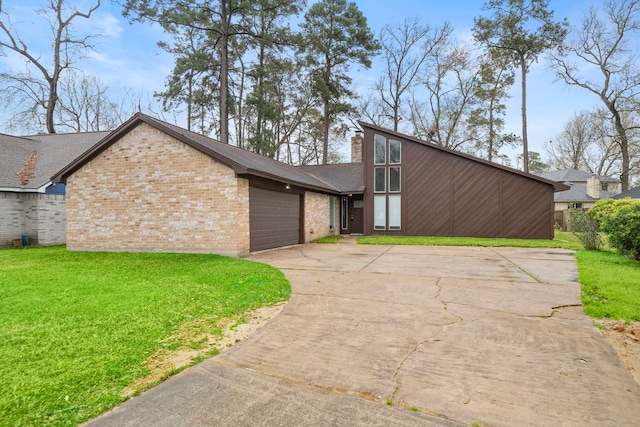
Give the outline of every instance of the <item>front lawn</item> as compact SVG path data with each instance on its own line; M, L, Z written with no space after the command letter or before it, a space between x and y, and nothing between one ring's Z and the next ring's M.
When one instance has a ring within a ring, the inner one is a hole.
M0 250L0 404L1 424L15 426L74 425L92 418L127 398L119 396L123 388L149 373L142 363L160 349L197 344L197 335L193 344L167 339L186 324L197 322L203 333L220 333L219 320L227 318L238 319L245 311L285 300L290 296L290 286L280 271L267 265L213 255L175 254L68 252L63 247Z

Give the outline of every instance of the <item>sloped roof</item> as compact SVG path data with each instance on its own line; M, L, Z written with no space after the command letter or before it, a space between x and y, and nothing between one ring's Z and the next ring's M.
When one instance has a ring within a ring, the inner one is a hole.
M601 191L601 195L600 198L593 198L587 194L587 187L585 184L575 183L570 183L570 189L566 191L557 192L554 196L554 202L575 202L580 203L591 202L595 202L599 200L613 197L615 193L607 191Z
M595 176L602 182L621 182L620 179L592 174L592 173L574 169L563 169L561 170L537 173L534 174L553 181L564 182L587 182L587 180L593 176Z
M0 134L0 188L18 191L37 191L50 183L51 177L91 147L98 141L106 136L110 132L90 132L86 133L60 134L50 134L18 137ZM17 175L20 172L34 150L38 151L35 170L35 175L26 185L22 186Z
M544 177L521 171L483 159L469 154L443 147L439 145L419 139L415 137L397 132L364 122L359 121L360 126L381 132L391 135L396 135L402 139L430 147L434 149L452 154L456 156L460 157L498 169L511 173L525 177L532 180L544 183L553 187L555 192L568 190L569 188L566 184Z
M339 192L337 188L300 168L224 143L137 112L134 116L62 170L51 179L55 182L66 182L66 178L140 124L145 123L169 135L220 162L230 167L240 176L255 176L319 191L332 193Z
M309 165L299 166L299 168L314 176L337 189L343 194L355 193L358 194L364 192L364 163L345 163L343 164L317 165Z
M613 199L625 199L623 198L629 197L633 199L640 199L640 187L635 187L619 194L612 196Z

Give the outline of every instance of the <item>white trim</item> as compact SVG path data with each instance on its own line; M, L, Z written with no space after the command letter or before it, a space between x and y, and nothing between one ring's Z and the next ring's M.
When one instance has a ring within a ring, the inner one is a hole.
M45 193L47 187L53 183L50 181L46 184L38 188L34 188L14 187L0 187L0 191L3 192L8 192L31 193Z

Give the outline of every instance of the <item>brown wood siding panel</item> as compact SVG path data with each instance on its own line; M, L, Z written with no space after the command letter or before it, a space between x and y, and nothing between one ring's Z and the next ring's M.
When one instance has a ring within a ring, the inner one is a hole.
M482 237L499 237L501 233L500 226L500 171L486 166L482 164L473 162L463 158L456 158L453 163L454 184L453 195L453 236Z
M549 239L553 238L553 190L548 186L521 178L506 180L503 190L504 236L518 238L534 238Z
M412 235L451 235L452 231L451 213L452 203L452 186L450 158L436 151L413 144L404 143L403 149L405 149L403 183L403 234Z
M468 158L396 137L402 141L402 231L373 231L373 134L378 133L391 136L380 131L365 132L365 142L363 148L363 159L365 163L365 234L389 234L445 236L498 237L533 238L553 238L553 186Z
M250 240L250 251L256 251L297 244L300 242L300 195L274 191L256 187L250 185L249 192Z

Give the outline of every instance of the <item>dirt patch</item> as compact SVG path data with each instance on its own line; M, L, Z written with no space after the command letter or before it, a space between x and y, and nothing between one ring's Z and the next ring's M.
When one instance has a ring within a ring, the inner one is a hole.
M635 381L640 385L640 322L632 322L627 324L623 321L619 321L607 319L598 319L594 321L603 326L603 334L613 347L624 363L626 367L631 373Z
M144 362L144 367L150 371L147 376L140 378L120 392L120 396L127 397L134 396L151 387L171 375L206 358L216 354L244 339L279 313L287 303L283 302L273 306L261 308L247 312L239 319L225 319L220 322L213 322L209 319L202 319L185 325L172 336L163 341L163 345L170 348L162 348Z

